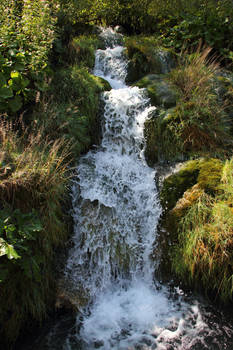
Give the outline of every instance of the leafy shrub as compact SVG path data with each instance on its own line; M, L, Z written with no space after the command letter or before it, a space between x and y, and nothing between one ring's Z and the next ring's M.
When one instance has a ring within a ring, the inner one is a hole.
M233 44L231 32L233 28L232 25L233 11L232 0L227 0L221 1L209 0L205 1L201 0L193 2L188 2L184 0L170 1L172 0L163 1L163 5L159 0L151 1L149 12L158 19L158 29L160 32L162 41L164 46L175 48L179 51L183 48L184 44L193 48L197 47L199 40L201 39L205 45L210 46L219 54L223 55L227 60L232 59Z
M1 17L0 38L0 112L5 112L13 114L21 109L24 104L29 102L34 98L36 90L43 90L43 84L45 77L49 72L48 66L48 56L55 37L55 26L56 18L51 14L56 12L56 3L52 4L48 1L32 1L16 2L12 0L7 0L6 4L0 4Z

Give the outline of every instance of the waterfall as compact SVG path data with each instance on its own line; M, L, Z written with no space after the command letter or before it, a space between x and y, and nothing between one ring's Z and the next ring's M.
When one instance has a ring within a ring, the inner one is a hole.
M73 196L74 228L73 246L70 250L65 273L67 279L78 296L88 299L88 305L83 306L77 318L77 333L67 338L64 349L77 349L90 350L98 348L103 350L150 349L207 349L204 338L211 332L202 318L198 303L185 301L184 293L178 288L171 291L154 279L154 271L156 264L156 257L152 257L157 235L156 229L161 212L155 181L156 171L148 167L144 159L144 149L143 126L153 109L143 89L127 86L125 82L127 63L119 34L107 28L102 34L107 44L106 50L97 50L94 74L108 80L112 87L111 91L103 93L104 112L102 123L102 141L100 146L80 159L72 191Z

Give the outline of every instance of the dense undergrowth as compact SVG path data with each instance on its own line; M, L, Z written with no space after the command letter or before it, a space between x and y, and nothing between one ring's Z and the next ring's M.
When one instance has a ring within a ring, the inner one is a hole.
M145 133L148 145L146 152L148 162L153 166L157 161L186 160L205 156L206 165L214 157L219 158L209 167L216 170L219 161L222 165L215 182L216 190L202 184L200 174L205 174L210 185L210 171L204 170L201 160L191 177L192 185L184 175L177 192L168 186L168 191L173 199L168 210L173 210L183 195L193 199L190 204L180 209L174 241L176 245L175 253L171 253L173 268L180 277L205 288L209 284L223 300L230 300L232 291L232 160L232 142L233 124L232 119L233 79L229 71L221 71L222 66L231 71L233 44L232 37L233 23L233 7L231 1L199 0L195 2L146 0L121 1L105 0L101 1L45 0L0 0L0 141L1 145L0 156L0 325L1 344L8 348L12 346L22 330L43 319L53 306L56 289L54 271L54 252L56 247L63 245L70 231L65 213L69 205L67 197L71 163L98 141L98 113L100 92L109 89L108 83L90 74L94 63L94 51L104 45L96 34L95 24L108 25L122 25L127 34L135 35L126 39L126 53L130 59L128 81L135 82L142 78L138 86L145 84L152 101L157 107L155 115L147 121ZM221 280L217 278L221 264L225 267Z
M1 345L9 349L23 330L43 320L54 307L57 287L56 282L55 254L57 247L63 246L71 230L70 219L67 214L70 207L68 193L73 162L94 143L98 141L98 127L97 116L100 92L109 88L105 81L92 75L91 70L94 64L94 51L103 44L96 35L77 36L73 37L73 31L68 37L65 27L56 26L60 9L59 2L21 1L9 1L1 5L0 54L0 108L1 112L0 133L0 247L0 323Z

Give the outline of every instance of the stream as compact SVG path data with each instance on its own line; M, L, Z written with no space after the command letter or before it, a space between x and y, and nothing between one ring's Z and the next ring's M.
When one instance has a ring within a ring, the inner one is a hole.
M233 328L228 319L212 306L187 294L178 287L170 287L162 284L153 276L159 261L153 253L157 243L157 233L156 229L161 212L155 181L156 169L149 168L144 159L144 144L143 129L144 123L156 107L152 107L144 89L127 86L125 82L127 66L127 62L124 56L124 49L121 45L121 36L110 29L106 29L101 33L106 42L106 50L97 50L94 74L103 78L111 84L112 90L103 93L104 112L102 118L102 142L95 150L89 151L79 162L72 190L74 225L73 245L69 252L64 277L73 294L89 302L79 306L80 311L71 327L69 319L62 319L51 328L43 341L36 344L32 349L67 350L91 350L95 349L106 350L174 350L233 349Z

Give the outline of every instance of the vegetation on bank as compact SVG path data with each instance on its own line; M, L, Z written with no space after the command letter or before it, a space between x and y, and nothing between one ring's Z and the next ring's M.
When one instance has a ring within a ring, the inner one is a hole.
M182 279L184 285L189 286L195 286L199 291L204 289L208 296L219 298L225 302L232 301L233 285L233 252L232 247L233 239L233 213L232 209L233 205L232 187L233 173L233 159L224 161L217 159L203 159L192 160L185 163L180 170L166 178L164 181L161 193L161 198L163 206L166 210L166 221L165 225L167 229L171 234L169 241L170 248L166 247L166 251L169 257L172 269L178 277Z
M9 1L1 3L0 52L0 109L1 113L0 130L0 233L0 325L1 345L8 349L12 346L22 330L44 319L50 310L54 308L57 287L56 282L55 254L57 247L63 246L71 230L71 220L67 214L70 207L68 193L73 162L94 143L98 142L98 128L97 115L101 91L109 88L105 81L92 75L91 70L94 64L94 51L103 44L96 34L83 36L81 30L79 35L67 37L64 27L58 27L59 2L39 1Z
M147 140L146 156L149 164L153 165L159 160L180 160L204 157L209 159L197 160L194 174L190 164L183 173L183 180L176 178L177 192L165 184L163 195L172 193L168 223L181 197L192 198L191 204L179 210L178 225L173 237L176 247L171 259L174 270L183 279L187 278L192 283L200 281L205 289L208 284L225 300L230 300L232 291L232 191L232 116L233 82L231 73L220 71L220 66L231 69L233 54L233 10L232 1L199 0L194 3L183 0L172 1L142 0L139 5L138 0L82 0L78 1L70 0L5 0L0 2L0 144L0 264L0 328L1 342L6 348L11 347L23 328L34 322L42 320L54 303L55 291L54 261L56 247L63 244L69 233L69 227L65 213L69 203L67 195L71 163L98 141L98 113L100 92L110 88L105 81L92 75L91 70L94 64L94 51L104 45L96 34L95 24L108 25L122 25L127 34L134 34L126 39L126 53L130 59L128 81L142 87L146 87L153 103L157 106L156 112L146 124L145 133ZM218 279L220 261L224 268L224 279ZM216 176L216 183L211 187L210 168ZM184 174L192 173L190 178Z

